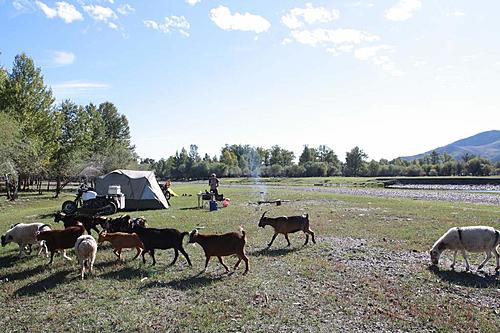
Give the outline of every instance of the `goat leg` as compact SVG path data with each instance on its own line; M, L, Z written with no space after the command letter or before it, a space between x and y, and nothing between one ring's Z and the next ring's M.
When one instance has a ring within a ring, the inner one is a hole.
M245 270L243 274L244 275L246 275L249 269L249 263L248 256L247 258L245 254L242 259L244 260L245 264Z
M311 234L312 240L313 243L316 244L315 237L315 235L313 231L309 229L309 233Z
M142 250L140 247L136 247L137 253L133 259L131 260L134 260L141 254Z
M218 256L218 259L221 264L226 270L226 272L229 272L229 268L224 264L221 256Z
M462 256L463 256L466 263L466 271L470 271L470 267L468 262L467 255L465 249L461 249Z
M237 257L239 258L234 267L233 270L236 270L242 260L242 257L240 256Z
M53 256L54 258L55 251L51 251L51 255L50 260L48 264L49 265L51 265L53 261Z
M497 271L497 273L500 269L500 256L495 247L493 250L496 257L496 266L495 271Z
M453 261L450 267L453 271L455 266L456 260L457 251L454 251L453 257Z
M304 246L308 244L309 238L309 236L306 232L305 234L306 238L305 241Z
M178 250L174 248L174 257L173 261L169 264L169 266L173 266L177 260L178 258L179 252Z
M287 241L288 245L286 246L291 246L290 239L289 241L288 234L285 233L284 236Z
M270 244L269 242L268 247L271 247L274 241L278 234L279 233L275 233L272 238Z
M144 265L146 263L145 254L149 252L149 250L145 249L142 251L142 257Z
M189 266L192 266L190 259L188 255L185 250L181 247L180 249L179 247L179 250L183 255L186 259L187 263L188 261Z
M205 267L203 272L205 272L207 269L209 261L211 257L210 256L206 256L206 260Z
M478 270L481 270L486 263L487 262L488 262L491 257L492 256L491 251L486 251L486 256L482 263L478 266Z
M154 255L154 249L151 249L150 252L149 252L153 260L152 266L153 264L153 267L156 263L156 261Z

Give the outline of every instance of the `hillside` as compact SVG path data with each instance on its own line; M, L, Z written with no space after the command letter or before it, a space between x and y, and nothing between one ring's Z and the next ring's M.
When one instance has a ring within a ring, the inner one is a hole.
M459 140L445 146L436 148L421 154L411 156L401 157L405 160L412 160L417 159L429 154L434 150L439 153L448 153L456 159L460 159L463 155L467 153L486 158L494 162L500 162L500 130L492 130L477 134L473 136Z

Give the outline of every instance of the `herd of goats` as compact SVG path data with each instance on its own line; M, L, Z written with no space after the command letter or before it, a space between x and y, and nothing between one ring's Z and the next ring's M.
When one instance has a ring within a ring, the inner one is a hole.
M229 272L229 268L223 263L222 256L236 255L239 259L234 267L235 271L241 261L245 262L245 275L249 269L248 258L245 253L246 233L240 226L240 232L232 232L224 234L201 234L195 229L189 233L170 228L148 228L144 217L134 218L127 215L115 218L108 218L100 216L70 215L59 212L55 214L54 222L64 222L64 229L52 229L49 225L41 223L20 223L13 225L1 238L2 247L11 242L19 244L19 256L32 253L32 245L38 244L40 248L38 254L50 255L49 266L56 252L61 252L64 259L72 260L66 255L65 250L74 248L80 267L80 273L83 280L85 272L92 273L93 266L97 251L97 244L107 241L111 243L115 255L120 261L122 249L136 249L137 253L133 259L137 258L141 253L144 264L146 262L145 254L149 253L155 266L155 249L173 249L175 254L171 266L178 260L179 251L191 267L191 262L188 254L183 247L183 238L189 234L189 243L197 243L203 248L206 257L205 271L211 257L217 257L222 266ZM310 234L315 244L314 232L309 228L309 215L285 217L266 218L265 211L259 222L259 226L263 228L267 225L272 226L275 232L268 246L270 247L278 234L283 234L290 246L288 234L303 230L306 236L305 244L307 246ZM91 234L93 229L98 235L97 241ZM100 226L103 230L99 230L96 226Z
M174 249L174 258L170 266L177 261L180 252L191 267L191 262L188 254L183 247L184 236L189 236L188 243L198 243L203 249L206 257L205 271L211 257L216 257L228 273L230 269L223 263L222 256L236 255L238 260L234 267L234 271L243 259L245 263L245 275L249 269L249 260L245 253L246 234L242 227L239 232L232 232L224 234L201 234L195 229L189 233L170 228L148 228L144 218L133 218L127 215L115 218L107 218L99 216L75 215L68 215L59 212L55 214L55 222L63 221L65 229L52 229L49 225L41 223L21 223L13 225L1 238L2 247L11 242L19 244L19 256L32 253L32 245L38 244L40 248L38 254L50 255L50 265L56 252L61 252L64 258L71 260L65 253L66 249L74 248L80 267L81 278L83 279L85 272L92 273L97 250L97 244L107 241L111 243L115 255L120 261L122 249L137 249L136 259L141 253L144 264L146 262L145 254L149 253L155 266L155 249ZM467 272L470 268L466 252L485 252L486 256L483 262L478 266L479 271L495 253L496 259L496 272L500 269L498 248L500 241L500 232L492 227L481 226L455 227L450 229L436 241L430 251L431 263L437 266L443 250L454 250L452 269L454 269L457 252L461 252L465 260ZM303 231L306 237L304 245L308 244L310 234L315 244L315 234L310 228L309 215L294 216L266 217L264 212L260 218L258 226L263 228L268 225L274 229L274 234L267 247L271 246L278 234L283 234L290 247L289 233ZM97 241L91 234L93 229L98 235ZM99 230L96 226L100 226L104 230Z

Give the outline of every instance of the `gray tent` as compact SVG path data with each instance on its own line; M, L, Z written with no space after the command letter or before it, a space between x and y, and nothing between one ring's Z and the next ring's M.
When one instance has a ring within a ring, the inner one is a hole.
M115 170L107 174L96 179L96 192L100 195L107 195L109 186L114 185L121 185L121 191L125 196L126 201L125 206L125 210L138 210L159 209L168 208L168 204L164 195L156 179L153 171Z

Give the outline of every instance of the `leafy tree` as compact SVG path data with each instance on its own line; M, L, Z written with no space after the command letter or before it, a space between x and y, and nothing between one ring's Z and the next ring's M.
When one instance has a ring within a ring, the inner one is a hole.
M284 149L277 145L276 145L271 148L270 153L270 165L279 165L283 167L287 166L292 164L293 160L295 157L293 152L288 150Z
M64 186L61 182L69 180L78 174L91 154L92 142L92 131L87 130L91 125L91 119L85 109L68 100L64 100L57 111L57 117L60 124L59 129L59 134L57 140L57 147L51 159L53 165L52 169L57 183L55 196L57 197Z
M24 53L16 56L11 72L6 74L5 70L1 69L0 110L15 120L23 137L19 146L19 151L14 162L16 170L21 180L27 185L27 179L31 176L42 173L48 168L49 158L55 148L55 140L53 104L54 100L51 90L45 86L40 68L36 68L32 59Z
M108 145L121 145L124 147L131 148L130 141L130 132L128 122L128 120L125 115L119 114L118 110L114 104L109 102L104 102L99 105L97 111L101 116L103 120L105 128L105 134L107 139Z
M309 148L308 145L305 145L302 153L300 157L299 158L299 164L304 164L307 162L312 162L316 161L317 155L317 153L315 149L313 148Z
M345 173L346 176L358 176L362 175L364 160L368 157L366 153L363 152L360 148L356 146L350 152L346 152L346 156Z

